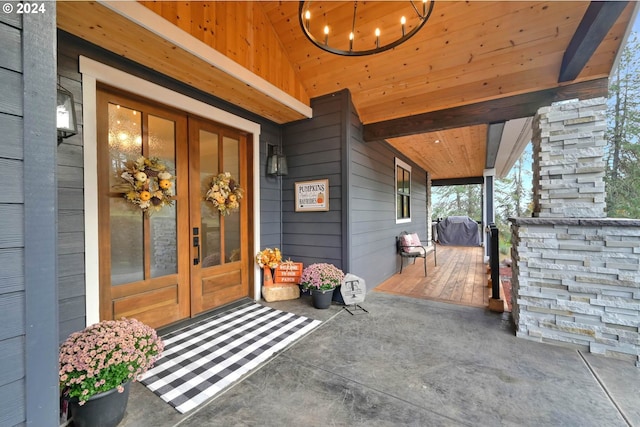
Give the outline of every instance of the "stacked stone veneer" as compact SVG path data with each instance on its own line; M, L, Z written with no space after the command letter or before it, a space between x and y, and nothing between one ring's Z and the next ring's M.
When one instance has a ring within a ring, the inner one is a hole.
M594 100L578 101L541 109L534 123L534 218L512 218L513 300L513 317L518 337L539 341L569 344L595 353L632 359L640 368L640 220L605 218L604 164L603 159L605 116L604 98Z
M562 218L567 217L606 217L606 211L604 182L605 168L604 155L606 123L606 101L604 97L591 100L563 104L541 108L534 119L532 136L534 143L533 151L534 193L534 216Z

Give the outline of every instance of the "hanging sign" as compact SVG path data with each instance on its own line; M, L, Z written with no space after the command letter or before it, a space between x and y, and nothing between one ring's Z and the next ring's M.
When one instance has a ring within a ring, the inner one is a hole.
M345 276L341 284L341 294L343 298L345 305L352 305L360 303L364 301L366 293L366 285L365 280L348 272Z

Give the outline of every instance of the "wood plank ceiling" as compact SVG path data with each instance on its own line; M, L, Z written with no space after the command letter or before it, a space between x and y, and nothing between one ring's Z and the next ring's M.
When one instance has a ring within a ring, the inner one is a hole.
M298 1L222 2L143 2L145 7L166 19L166 24L179 28L306 105L312 98L348 88L365 129L365 140L386 140L432 174L433 179L459 178L481 176L487 160L488 124L532 115L538 107L563 99L606 95L607 79L635 12L635 2L541 1L437 1L429 22L409 41L385 53L361 57L342 57L325 52L309 43L298 26ZM84 2L58 2L58 26L62 29L280 123L301 119L301 115L243 82L167 41L160 32L147 30L105 4ZM398 20L404 2L358 1L358 21L362 28L380 23L384 32ZM337 21L351 22L350 11ZM353 2L328 2L332 8Z

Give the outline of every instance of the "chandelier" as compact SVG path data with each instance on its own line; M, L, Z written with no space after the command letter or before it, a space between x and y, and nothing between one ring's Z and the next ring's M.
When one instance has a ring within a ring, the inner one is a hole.
M333 54L345 56L363 56L383 52L402 44L418 32L428 20L432 12L435 0L377 1L346 2L328 1L310 1L302 0L299 6L299 22L305 36L317 47Z

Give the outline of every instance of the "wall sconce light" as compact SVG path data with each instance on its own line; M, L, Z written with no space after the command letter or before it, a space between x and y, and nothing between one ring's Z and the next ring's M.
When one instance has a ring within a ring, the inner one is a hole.
M287 161L285 155L281 151L279 147L271 144L267 144L268 152L267 163L267 167L266 174L271 175L280 176L287 175L288 173Z
M59 86L57 92L57 99L56 116L58 139L58 146L64 138L67 138L77 134L77 124L73 96L71 92Z

